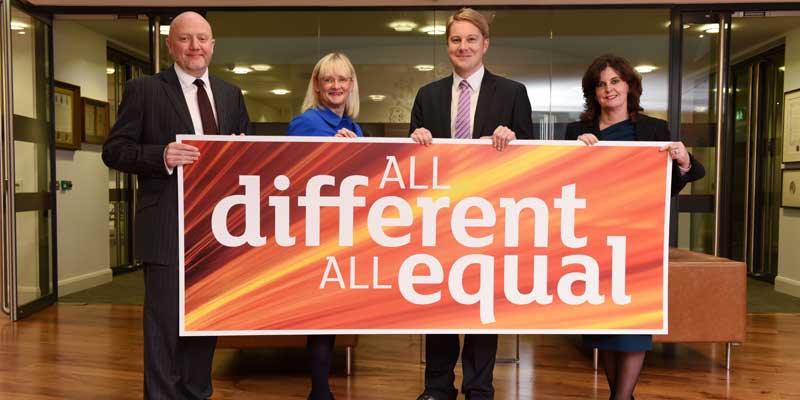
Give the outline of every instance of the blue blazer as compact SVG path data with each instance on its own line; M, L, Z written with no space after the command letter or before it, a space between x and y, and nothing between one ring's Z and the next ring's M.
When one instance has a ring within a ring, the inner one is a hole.
M359 137L363 137L363 133L359 125L346 115L341 117L326 107L312 108L294 118L290 123L288 128L287 135L292 136L334 136L339 129L344 128L348 129L356 133Z

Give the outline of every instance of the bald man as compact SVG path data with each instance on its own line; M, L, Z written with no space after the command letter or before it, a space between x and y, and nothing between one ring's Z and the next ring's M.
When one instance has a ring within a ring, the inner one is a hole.
M135 257L144 262L145 282L144 333L144 399L206 399L212 394L211 367L216 337L178 337L178 258L177 181L175 167L193 163L201 156L194 146L175 143L176 134L236 134L248 132L250 125L248 115L240 89L208 74L208 68L214 49L214 39L210 25L200 14L185 11L174 19L166 43L175 65L153 76L131 80L126 85L117 120L103 147L103 161L111 168L138 176L139 190L135 219Z

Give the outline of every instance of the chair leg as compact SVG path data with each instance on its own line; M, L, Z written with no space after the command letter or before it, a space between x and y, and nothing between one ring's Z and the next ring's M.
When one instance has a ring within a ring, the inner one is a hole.
M599 366L599 352L598 348L593 348L593 367L595 371L597 371Z
M352 374L352 355L353 347L351 346L347 346L346 349L346 368L347 376L351 376Z
M732 347L732 343L730 342L726 342L726 370L730 371L731 367Z

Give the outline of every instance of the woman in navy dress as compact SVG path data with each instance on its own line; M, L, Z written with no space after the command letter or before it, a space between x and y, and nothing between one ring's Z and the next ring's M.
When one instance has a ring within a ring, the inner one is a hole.
M364 136L359 125L352 120L359 114L359 101L357 77L353 66L347 57L340 53L330 53L322 58L316 65L312 73L302 108L303 113L290 122L287 134L291 136L330 136L354 138ZM331 366L336 335L308 335L307 340L307 349L309 357L312 385L308 400L332 400L334 396L330 390L328 379Z
M581 116L581 120L567 125L566 140L577 139L590 146L602 140L647 141L671 142L659 149L667 152L673 161L672 192L673 197L689 182L702 178L705 173L703 166L689 154L683 142L672 142L666 121L643 115L639 101L642 91L641 78L628 61L613 55L603 55L594 60L583 76L582 85L586 111ZM643 366L646 352L652 348L652 337L648 335L584 335L583 340L585 346L599 349L600 360L605 372L611 393L611 399L626 400L633 399L633 392Z

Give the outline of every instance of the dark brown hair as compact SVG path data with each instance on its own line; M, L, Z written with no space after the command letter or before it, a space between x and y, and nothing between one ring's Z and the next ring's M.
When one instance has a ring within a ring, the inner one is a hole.
M602 71L609 67L615 70L621 79L627 83L629 87L629 91L627 97L627 108L631 119L635 121L638 113L644 109L640 106L640 99L642 91L641 77L627 60L621 57L610 54L605 54L595 59L587 69L582 79L582 87L585 104L585 110L581 115L580 119L584 122L591 122L599 117L601 110L596 95L596 90L600 77Z

